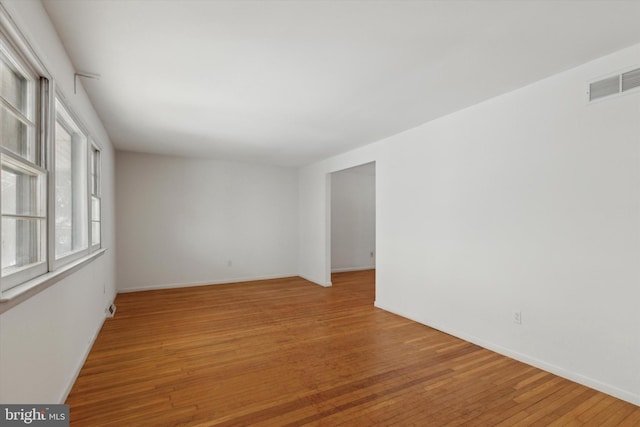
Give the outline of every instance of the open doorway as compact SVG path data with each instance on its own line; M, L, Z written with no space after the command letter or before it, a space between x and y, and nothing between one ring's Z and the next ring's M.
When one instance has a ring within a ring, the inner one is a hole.
M330 204L331 208L331 235L330 239L331 257L331 273L334 277L338 274L361 271L365 274L369 274L373 279L376 263L376 241L375 234L376 230L375 175L375 162L365 164L336 172L331 174Z

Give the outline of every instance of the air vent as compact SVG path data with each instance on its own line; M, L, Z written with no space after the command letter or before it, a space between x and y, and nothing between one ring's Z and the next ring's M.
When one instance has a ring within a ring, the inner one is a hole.
M116 308L115 304L111 303L109 306L106 310L106 315L111 318L115 316Z
M620 89L620 75L616 76L591 83L589 87L589 100L592 101L601 98L619 93Z
M640 68L635 70L627 72L622 75L622 92L624 92L635 88L640 87Z
M640 87L640 68L632 70L590 83L588 94L589 101L593 101L614 95L616 95L636 89Z

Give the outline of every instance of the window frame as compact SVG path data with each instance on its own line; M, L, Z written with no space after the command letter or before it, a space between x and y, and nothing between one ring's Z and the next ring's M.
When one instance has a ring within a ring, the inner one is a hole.
M48 229L47 204L47 170L37 166L26 162L20 157L2 147L0 154L0 164L5 165L5 158L8 158L10 163L14 163L17 167L29 170L35 175L39 175L44 182L39 184L44 186L41 196L43 205L42 209L43 215L11 214L1 214L2 218L8 217L20 219L43 221L41 225L44 229L41 233L40 241L37 242L42 252L42 259L35 263L20 267L15 267L15 271L7 275L0 278L2 291L8 290L22 283L46 273L48 269L47 230ZM0 209L2 206L2 197L0 197Z
M23 102L27 105L22 110L7 100L0 96L0 109L5 109L7 114L11 115L27 126L26 145L33 143L34 152L31 160L29 153L23 154L17 153L7 147L0 145L0 159L3 165L6 158L18 168L29 171L44 180L44 191L41 195L42 211L43 215L8 214L2 213L2 194L0 190L0 214L2 218L9 217L20 219L35 219L39 221L44 221L38 242L40 246L42 260L25 266L16 267L14 271L4 276L0 275L0 296L5 292L46 273L49 266L48 237L49 222L48 213L48 175L45 156L47 143L46 139L47 103L50 89L48 76L41 71L40 64L24 53L24 49L14 41L15 37L9 33L0 18L0 60L27 80ZM2 235L2 227L0 222L0 238ZM0 246L0 256L2 250Z
M102 201L100 185L100 245L92 245L91 236L92 217L91 213L90 150L96 147L101 154L102 150L82 121L74 112L58 85L3 6L0 4L0 58L10 69L28 80L30 87L22 93L7 93L7 99L0 100L0 108L6 108L9 113L28 126L27 136L34 145L33 155L30 146L16 145L23 154L16 154L10 144L0 147L0 155L9 160L7 169L9 173L37 175L40 193L34 202L39 203L37 212L44 224L40 239L42 261L37 262L37 268L29 268L0 278L0 313L4 312L82 268L106 252L102 230ZM56 118L55 102L57 97L86 138L84 148L86 155L84 168L86 183L86 220L84 224L88 248L55 261L55 197L54 142ZM19 196L15 196L12 189L4 197L15 197L19 204ZM8 217L16 218L20 216L8 211ZM2 200L0 196L0 215L2 211ZM3 230L0 221L0 235ZM37 241L31 238L29 242ZM2 254L0 246L0 260Z
M53 117L50 125L52 135L49 152L50 164L49 171L50 177L49 181L50 203L50 225L48 234L51 270L55 271L62 266L86 256L90 253L90 218L89 169L89 134L77 116L69 106L63 94L56 89L56 95L53 101ZM55 158L56 154L56 126L59 116L56 103L59 103L68 117L62 117L66 120L69 119L73 122L70 127L69 122L61 124L66 130L74 131L77 130L84 136L84 162L85 200L84 207L87 221L86 219L84 226L87 238L86 246L70 252L57 259L56 248L56 223L55 225L56 214L55 210L56 206L56 162Z

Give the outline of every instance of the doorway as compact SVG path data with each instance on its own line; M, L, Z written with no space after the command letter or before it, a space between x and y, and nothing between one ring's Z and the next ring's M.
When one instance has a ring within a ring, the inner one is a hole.
M330 252L331 274L369 270L375 270L376 262L376 201L375 162L365 164L335 172L330 175Z

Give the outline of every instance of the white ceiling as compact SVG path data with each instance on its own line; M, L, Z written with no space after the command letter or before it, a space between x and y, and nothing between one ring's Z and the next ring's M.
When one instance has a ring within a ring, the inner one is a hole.
M234 1L42 0L77 70L101 74L101 79L82 82L117 149L235 160L289 166L300 166L389 136L606 54L640 42L640 1Z

